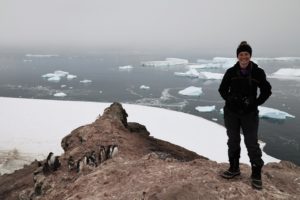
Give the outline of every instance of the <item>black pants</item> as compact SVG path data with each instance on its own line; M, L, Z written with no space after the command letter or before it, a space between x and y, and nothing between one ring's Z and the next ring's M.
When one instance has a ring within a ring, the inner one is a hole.
M241 139L240 134L240 130L241 128L244 136L244 140L248 153L249 158L252 165L260 166L262 167L264 163L262 159L262 153L258 143L258 127L259 123L258 110L247 114L238 114L231 111L225 107L224 110L224 118L225 126L227 130L228 140L228 152L229 160L240 159L240 150L241 152L240 143Z

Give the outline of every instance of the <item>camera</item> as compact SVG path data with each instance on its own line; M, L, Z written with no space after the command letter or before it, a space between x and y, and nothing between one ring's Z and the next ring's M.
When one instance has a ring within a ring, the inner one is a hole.
M249 98L247 97L242 97L241 101L244 106L247 107L251 104L249 103L251 103Z

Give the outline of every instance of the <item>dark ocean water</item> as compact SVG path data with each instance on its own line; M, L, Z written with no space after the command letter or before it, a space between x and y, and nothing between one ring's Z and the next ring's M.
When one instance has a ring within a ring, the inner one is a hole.
M151 67L142 66L141 62L145 61L164 60L168 57L188 59L190 63L196 63L198 59L206 59L205 63L209 64L212 57L192 54L173 55L136 52L109 52L53 53L22 51L11 52L0 51L0 97L16 97L42 99L107 102L119 102L161 107L200 116L223 125L223 117L219 110L223 107L224 103L217 91L221 80L207 80L175 76L173 72L187 72L187 68L183 66ZM300 80L287 80L268 78L273 88L273 94L264 106L278 109L287 112L296 117L283 120L260 119L259 138L266 143L264 151L273 157L284 160L288 160L300 165L300 123L299 119L300 109ZM300 68L300 59L258 59L257 61L267 74L271 74L281 68ZM78 77L72 80L68 80L64 77L58 82L50 82L41 76L48 73L52 73L56 70L66 71ZM182 96L177 92L190 86L202 87L203 95L196 97ZM197 112L194 107L215 105L217 110L206 113ZM222 68L211 68L209 69L198 69L198 71L204 71L224 73L226 69ZM132 65L132 70L120 70L118 66L125 66ZM60 92L66 93L66 97L55 97L54 94ZM83 79L91 80L91 83L79 83ZM141 85L150 86L148 90L140 89ZM48 56L35 56L37 55L50 55Z

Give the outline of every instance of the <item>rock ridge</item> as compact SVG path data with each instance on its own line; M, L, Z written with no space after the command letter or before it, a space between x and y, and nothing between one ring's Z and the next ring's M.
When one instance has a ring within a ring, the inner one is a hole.
M233 180L224 180L219 176L220 172L228 167L228 163L217 163L184 148L152 137L145 126L135 122L127 122L128 115L120 103L115 102L109 107L93 123L79 127L63 138L61 143L64 153L58 156L50 154L46 160L36 161L13 173L0 176L0 199L20 199L24 200L35 199L113 199L161 200L172 199L185 199L189 200L198 199L300 199L300 167L284 160L279 163L268 163L263 170L263 179L264 187L262 191L253 190L250 185L250 166L241 163L242 176Z

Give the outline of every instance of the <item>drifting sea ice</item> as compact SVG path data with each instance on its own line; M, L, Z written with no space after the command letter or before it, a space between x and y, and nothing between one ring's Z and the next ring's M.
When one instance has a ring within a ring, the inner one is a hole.
M141 65L144 66L160 67L165 66L183 65L186 65L190 62L186 59L174 58L166 58L165 61L149 61L141 62Z
M177 76L181 76L194 78L198 78L200 74L196 69L191 69L186 72L175 72L173 73Z
M125 66L119 66L119 70L124 71L129 71L133 69L133 66L129 65Z
M67 77L68 81L69 80L73 79L77 77L76 75L72 75L68 73L70 72L60 71L62 70L58 70L53 73L49 73L42 75L43 78L47 78L48 81L53 82L58 82L60 81L62 77Z
M266 118L276 119L283 120L287 118L287 117L294 118L296 117L286 112L282 111L272 108L259 106L258 108L259 110L259 117Z
M140 89L149 90L150 88L150 87L145 85L141 85L140 88Z
M191 69L186 72L175 72L174 74L177 76L189 77L193 78L208 79L212 79L221 80L223 78L223 74L219 73L205 72L199 72L195 69Z
M65 93L61 92L57 93L56 93L52 96L59 97L63 97L67 96Z
M235 58L217 57L215 57L211 60L207 60L199 59L197 61L198 63L202 63L197 67L200 68L228 68L233 66L237 61L237 59Z
M288 68L282 68L280 69L275 72L271 74L270 78L278 78L287 79L300 78L300 69Z
M259 113L259 117L262 118L267 118L271 119L284 120L288 117L293 118L295 118L295 116L283 111L276 109L262 106L258 106ZM220 108L220 113L223 114L224 114L224 112L223 107L221 110Z
M71 80L77 78L77 76L76 75L68 74L67 77L68 80Z
M185 89L178 92L179 94L189 96L200 96L203 92L202 93L202 89L201 87L197 87L191 86L187 88L185 88Z
M93 81L86 79L82 80L81 79L80 83L91 83Z
M35 54L27 54L24 56L29 57L33 57L44 58L57 57L60 55L54 55L48 54L50 55Z
M211 106L197 106L195 109L200 112L211 112L215 110L215 105Z

